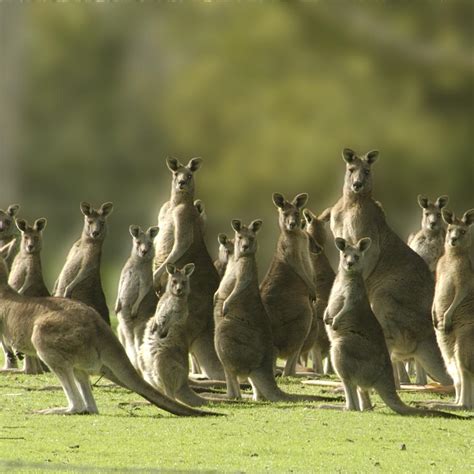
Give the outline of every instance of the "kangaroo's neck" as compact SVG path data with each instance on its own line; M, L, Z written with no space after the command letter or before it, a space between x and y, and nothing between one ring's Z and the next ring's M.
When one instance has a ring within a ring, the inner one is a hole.
M359 204L363 204L372 200L372 194L370 189L366 191L358 193L354 193L349 187L345 186L343 189L343 199L345 204L348 205Z
M349 272L344 269L343 270L340 266L337 278L344 288L347 288L351 295L357 295L359 300L366 292L364 281L363 277L361 272Z
M102 250L103 243L103 239L94 239L90 238L87 234L83 233L80 240L80 246L82 249L90 254L98 256L100 258Z
M445 247L445 253L443 257L441 257L444 263L448 265L450 269L455 270L457 273L470 270L472 269L472 263L470 259L470 254L469 247L454 247L447 245Z
M17 258L20 258L23 264L30 269L33 269L37 271L41 271L42 267L41 256L39 252L34 253L30 254L32 253L21 252L18 256Z
M250 282L255 281L258 288L258 273L256 261L254 254L240 257L236 261L232 262L236 273L237 278Z
M194 198L193 194L185 191L180 191L176 190L173 186L171 193L171 197L170 201L173 206L176 206L182 204L186 204L193 205L193 202Z

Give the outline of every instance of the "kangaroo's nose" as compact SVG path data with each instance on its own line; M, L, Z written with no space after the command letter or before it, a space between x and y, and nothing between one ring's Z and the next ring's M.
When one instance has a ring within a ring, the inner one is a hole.
M433 229L436 227L436 223L435 222L431 222L430 224L430 228Z
M358 190L362 187L362 183L359 181L355 181L353 184L353 188L356 190Z
M347 261L347 267L349 268L353 266L354 264L354 262L352 261Z
M35 247L31 244L30 243L27 247L28 251L32 251L34 248Z
M242 247L243 250L245 251L249 249L249 245L247 244L243 244Z
M96 238L97 237L99 236L99 231L95 230L92 232L92 237Z
M451 238L451 245L455 245L458 239L456 237L452 237L454 238Z

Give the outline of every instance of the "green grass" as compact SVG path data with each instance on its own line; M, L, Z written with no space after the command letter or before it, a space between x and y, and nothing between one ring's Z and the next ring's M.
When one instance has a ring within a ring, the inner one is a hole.
M183 470L271 472L472 472L474 468L474 421L409 418L394 414L375 396L376 408L372 413L350 413L317 409L318 403L278 404L244 402L230 405L217 405L213 410L226 413L226 417L192 418L179 418L142 403L139 396L101 381L94 391L100 411L98 416L38 416L32 411L48 407L65 405L65 398L54 375L28 376L17 374L0 374L0 472L39 472L46 469L60 472L89 471L99 472L122 471ZM296 378L279 382L288 392L323 394L321 387L303 386ZM403 393L405 401L437 398L433 394Z

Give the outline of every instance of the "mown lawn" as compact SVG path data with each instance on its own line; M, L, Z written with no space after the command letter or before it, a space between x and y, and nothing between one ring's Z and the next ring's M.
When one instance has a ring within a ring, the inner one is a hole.
M372 413L350 413L318 409L317 403L277 404L244 402L230 405L216 405L213 410L226 413L226 417L179 418L142 403L138 396L101 380L94 390L100 412L98 416L38 416L32 411L48 407L65 405L65 398L53 375L27 376L20 374L0 374L0 472L38 472L45 470L64 472L100 472L123 471L147 472L162 470L192 471L263 472L474 472L474 421L408 418L394 414L375 396L376 408ZM304 386L296 379L279 381L286 391L323 394L322 387ZM402 392L405 401L437 398L432 394Z

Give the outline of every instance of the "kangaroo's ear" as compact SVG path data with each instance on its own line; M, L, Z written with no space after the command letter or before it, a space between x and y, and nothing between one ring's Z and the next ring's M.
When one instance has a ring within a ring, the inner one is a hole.
M177 270L175 265L168 263L166 265L166 270L169 275L172 275L176 273L176 269Z
M26 220L22 219L17 219L16 221L16 225L18 229L22 232L25 232L27 227L27 223Z
M80 205L81 212L82 212L84 216L90 216L92 207L88 202L81 202Z
M447 195L439 196L436 202L435 205L440 209L444 208L448 204L449 198Z
M15 244L16 243L16 239L12 239L11 241L2 247L0 249L0 256L4 259L8 258L9 255L11 250Z
M198 157L194 158L192 158L187 165L187 167L190 171L194 173L195 172L199 169L202 163L202 158Z
M252 232L257 233L260 229L263 223L263 221L258 219L253 221L249 224L249 228Z
M292 204L294 205L299 209L301 209L307 202L308 198L308 194L306 193L300 193L293 199Z
M241 221L237 219L233 219L231 222L232 227L234 231L239 232L241 231L242 225Z
M158 235L159 231L159 227L157 226L153 226L148 228L147 233L151 240L152 240Z
M417 196L417 200L420 207L424 209L426 209L428 206L429 202L428 198L420 194L420 195Z
M285 203L285 199L283 195L279 193L273 193L272 198L274 205L278 208L283 208Z
M377 160L379 153L379 151L377 150L372 150L367 153L364 158L366 162L370 165L371 165Z
M43 231L47 224L47 219L45 218L39 218L34 222L34 226L33 226L36 231Z
M166 160L167 167L168 167L170 171L174 172L178 170L180 166L182 166L177 159L170 157L169 156Z
M113 208L113 203L111 202L107 202L103 204L102 205L99 211L100 214L105 217L109 215L112 212Z
M442 217L445 223L449 224L453 224L454 222L455 217L453 212L446 209L443 209L442 212Z
M343 252L345 250L346 246L346 241L345 239L340 237L336 237L335 240L335 244L339 251Z
M311 253L315 254L319 254L321 253L323 249L313 238L309 237L309 249Z
M138 238L139 235L141 230L139 226L137 225L130 225L129 227L129 231L132 237L137 238Z
M464 224L468 226L472 225L474 222L474 209L469 209L471 210L466 211L461 219Z
M349 148L344 148L342 152L342 156L345 162L349 164L353 162L356 157L356 152Z
M219 233L218 236L218 240L219 244L224 245L226 244L228 239L227 235L223 233Z
M18 204L12 204L7 208L7 212L10 216L14 217L12 216L16 215L20 207Z
M194 205L198 212L201 214L205 211L205 206L202 200L198 199L194 201Z
M371 245L371 238L367 237L360 239L358 243L357 242L357 247L362 253L366 252Z
M183 271L186 276L189 277L194 272L195 268L195 264L193 263L188 263L183 267Z
M303 210L303 214L304 220L305 220L307 224L311 224L315 216L314 215L310 210L306 208L306 209Z

